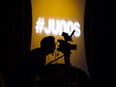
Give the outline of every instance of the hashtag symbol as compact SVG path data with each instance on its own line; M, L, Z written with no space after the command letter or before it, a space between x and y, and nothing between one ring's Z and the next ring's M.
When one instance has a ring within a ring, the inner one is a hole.
M37 22L36 23L35 30L36 28L36 33L42 33L43 28L44 30L45 21L44 23L44 18L40 18L42 17L38 18Z

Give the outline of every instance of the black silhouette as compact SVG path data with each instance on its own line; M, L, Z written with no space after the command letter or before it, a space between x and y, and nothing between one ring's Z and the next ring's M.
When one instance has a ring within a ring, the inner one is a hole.
M49 37L45 37L41 40L40 44L40 48L37 48L32 50L27 54L22 59L18 65L11 71L13 72L10 72L10 76L12 76L9 78L12 78L9 83L10 83L10 87L34 87L34 83L36 79L36 76L45 76L46 72L45 72L44 68L46 61L46 56L49 54L54 53L55 47L55 38L52 36L47 36Z
M75 29L69 37L68 34L64 32L63 31L62 35L64 38L64 40L60 40L59 38L58 42L60 43L58 50L59 51L61 51L64 55L64 60L66 65L71 65L70 60L71 50L76 50L77 49L77 45L74 44L70 44L70 41L72 41L72 38L71 38L75 31Z
M71 66L70 60L71 50L76 50L77 49L77 45L75 44L70 44L70 41L72 41L72 38L71 38L75 31L75 29L69 37L68 34L68 33L63 32L62 35L64 38L64 40L60 39L58 39L59 44L60 43L57 49L59 51L63 53L65 55L63 55L52 61L47 64L48 65L57 60L63 57L64 56L65 65Z
M63 37L64 35L64 40L60 40L60 38L58 41L60 44L57 50L62 52L64 55L65 64L51 64L52 62L51 62L46 65L46 57L49 53L50 54L54 53L55 47L55 38L52 36L45 37L41 40L40 45L41 43L40 48L37 48L30 51L20 62L16 67L10 74L11 77L9 78L12 78L9 83L9 87L83 87L88 86L90 87L90 80L88 76L82 71L81 70L76 68L76 67L71 66L70 62L70 58L71 50L76 50L77 48L78 47L74 44L70 44L70 41L72 41L72 38L71 38L75 31L74 30L70 36L68 36L68 34L63 32L62 35ZM53 62L60 58L63 56L61 56L53 61Z

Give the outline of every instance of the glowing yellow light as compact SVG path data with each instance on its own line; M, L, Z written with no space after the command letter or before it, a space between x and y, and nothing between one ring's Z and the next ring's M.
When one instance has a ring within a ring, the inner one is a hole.
M37 48L40 46L40 41L41 41L43 37L51 35L55 37L55 39L56 43L58 39L63 39L62 35L61 37L62 32L66 32L70 35L74 29L75 30L76 30L73 36L72 35L73 43L77 45L77 50L71 50L71 56L70 60L72 65L78 68L79 68L85 72L89 75L86 60L85 48L84 37L84 18L85 4L85 0L31 0L32 8L32 33L31 44L31 48L30 50ZM47 57L47 63L53 60L54 60L54 56L50 55L47 56L49 56L49 60ZM64 63L64 59L62 58L57 61L59 63ZM41 26L39 25L38 27L38 24L41 24ZM58 54L61 55L62 55L62 53ZM42 23L39 23L40 22Z

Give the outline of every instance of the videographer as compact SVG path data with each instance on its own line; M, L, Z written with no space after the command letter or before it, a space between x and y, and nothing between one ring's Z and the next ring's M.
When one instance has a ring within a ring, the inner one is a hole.
M37 48L32 50L27 54L22 59L19 64L18 63L16 67L15 65L15 67L9 74L9 80L8 84L9 83L8 87L36 87L33 85L37 85L33 83L37 82L35 81L41 79L41 77L45 76L46 74L45 70L44 72L44 68L46 61L46 57L49 53L50 54L54 53L55 47L55 38L52 36L46 36L48 37L44 37L41 41L40 44L40 48Z

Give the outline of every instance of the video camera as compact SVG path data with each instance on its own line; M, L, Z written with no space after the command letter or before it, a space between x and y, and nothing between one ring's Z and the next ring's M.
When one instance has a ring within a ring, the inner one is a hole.
M63 31L62 35L64 38L64 40L59 39L58 42L60 43L58 49L56 50L63 52L63 53L70 52L72 50L76 50L77 49L77 45L75 44L70 44L69 41L72 41L72 35L73 35L75 31L75 29L69 37L68 34L64 32Z

